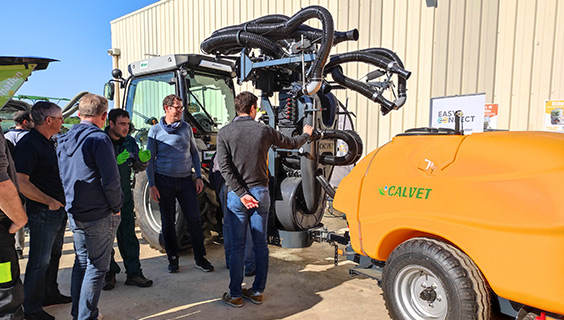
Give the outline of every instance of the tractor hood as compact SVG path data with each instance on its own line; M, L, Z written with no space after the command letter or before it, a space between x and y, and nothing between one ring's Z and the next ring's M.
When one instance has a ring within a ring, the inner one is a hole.
M54 59L33 57L22 57L0 56L0 110L15 93L34 70L43 70L47 68L50 62L59 61Z

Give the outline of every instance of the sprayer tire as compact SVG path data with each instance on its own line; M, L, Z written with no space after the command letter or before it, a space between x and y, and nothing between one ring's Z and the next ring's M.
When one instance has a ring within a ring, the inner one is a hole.
M452 245L431 238L415 238L406 241L399 245L390 255L384 268L382 286L385 303L391 318L416 320L423 319L459 319L463 320L476 319L486 320L490 318L491 309L488 289L482 274L472 260L464 253Z

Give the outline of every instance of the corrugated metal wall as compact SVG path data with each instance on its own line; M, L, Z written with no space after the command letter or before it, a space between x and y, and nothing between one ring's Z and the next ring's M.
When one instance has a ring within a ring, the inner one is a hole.
M428 126L430 97L477 93L486 93L486 103L499 103L499 117L498 128L513 130L540 130L543 126L544 102L549 99L564 99L564 3L554 0L438 0L438 7L428 7L426 0L282 0L274 1L252 0L163 0L111 22L112 47L121 49L119 66L125 73L130 62L147 58L151 55L161 55L173 53L200 53L199 44L216 29L229 25L238 24L264 15L277 13L291 16L301 8L311 5L322 5L332 13L337 31L359 28L360 36L359 42L347 42L334 47L332 54L372 47L384 47L394 50L402 58L407 69L413 72L408 84L408 101L401 110L382 117L377 106L361 96L352 92L337 94L343 102L348 101L349 108L357 115L356 127L364 141L367 152L387 142L396 134L412 127ZM353 78L361 78L369 69L364 65L346 64L345 74Z

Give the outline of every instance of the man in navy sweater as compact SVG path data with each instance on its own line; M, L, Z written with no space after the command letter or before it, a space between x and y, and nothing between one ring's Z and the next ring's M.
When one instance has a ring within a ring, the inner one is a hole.
M310 125L304 125L302 134L294 137L286 137L271 127L254 120L257 113L257 97L246 90L235 97L235 108L238 116L229 124L221 129L218 134L217 155L220 170L229 187L227 202L228 209L225 217L228 221L231 230L230 282L229 287L230 291L225 293L222 298L223 302L234 307L239 307L243 306L242 297L247 299L256 304L262 304L268 269L267 223L270 206L270 196L268 186L267 156L269 148L273 145L283 148L296 149L307 142L312 133L313 129ZM255 255L256 273L252 288L242 289L244 255L248 224L250 225Z
M169 262L168 271L175 274L179 270L178 249L175 228L176 202L177 199L187 222L191 237L196 268L206 272L214 271L214 267L205 257L204 238L200 216L197 194L203 191L204 186L201 176L201 168L198 150L193 135L192 129L188 123L182 120L183 107L181 98L175 95L169 95L162 100L165 116L149 130L147 144L147 148L152 154L147 170L151 198L158 203L161 215L162 231L165 248ZM192 167L196 176L195 183L192 178Z
M122 194L120 184L120 178L112 143L109 136L101 130L105 123L108 106L107 99L98 95L88 94L80 99L78 116L82 120L80 124L75 124L68 133L59 138L57 152L61 177L64 189L70 229L72 230L76 257L72 271L71 286L72 307L71 312L73 319L99 319L98 303L105 275L110 266L111 252L117 229L120 223L120 209L122 205Z

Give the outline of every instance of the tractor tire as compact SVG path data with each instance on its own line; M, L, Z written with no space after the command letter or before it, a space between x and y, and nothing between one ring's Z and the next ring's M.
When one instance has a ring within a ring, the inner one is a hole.
M382 282L383 294L386 306L392 319L418 320L429 319L453 319L468 320L472 319L485 320L490 319L491 309L488 289L482 274L472 260L464 253L452 245L431 238L415 238L406 241L399 245L390 255L383 270Z
M158 203L150 199L147 175L145 170L135 175L135 184L133 191L137 224L141 231L143 238L149 243L151 247L165 253L161 229L161 218ZM217 229L218 222L215 216L218 205L215 199L215 192L209 187L209 183L204 179L205 188L203 192L198 195L198 199L200 210L201 220L205 237L211 236L211 230ZM177 201L176 227L176 231L178 246L179 250L184 251L191 247L190 237L183 214Z

